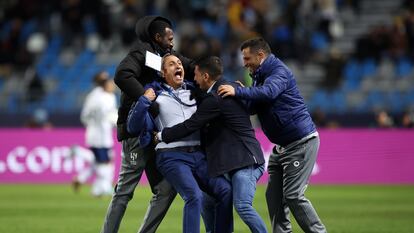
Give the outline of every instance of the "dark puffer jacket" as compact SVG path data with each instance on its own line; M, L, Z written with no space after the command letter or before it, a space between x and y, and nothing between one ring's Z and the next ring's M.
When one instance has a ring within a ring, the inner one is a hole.
M257 113L260 122L264 133L271 142L283 146L285 146L292 142L300 139L316 131L316 128L309 113L297 86L294 75L286 65L271 53L263 62L253 75L254 82L253 87L249 87L243 88L239 86L236 90L236 96L247 100L251 100L253 111Z
M136 137L128 133L126 125L128 113L132 105L144 92L144 86L160 78L157 71L145 65L145 57L146 51L162 55L165 53L151 38L149 32L149 27L150 23L157 19L165 20L170 25L172 25L171 21L163 17L157 16L147 16L142 18L137 22L136 27L137 39L128 54L119 64L116 71L114 81L121 91L120 106L118 110L117 131L118 142L128 138ZM186 71L186 79L192 80L194 76L194 67L191 60L177 53L176 51L172 50L171 53L178 57L181 60Z

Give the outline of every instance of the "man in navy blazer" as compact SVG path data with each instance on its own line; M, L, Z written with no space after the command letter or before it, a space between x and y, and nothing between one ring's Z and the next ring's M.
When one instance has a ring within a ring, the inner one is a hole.
M180 195L184 201L183 218L183 233L200 233L200 215L203 209L203 192L207 193L217 201L211 210L215 213L216 218L205 222L206 228L213 232L227 233L232 232L233 226L232 191L231 183L222 176L208 177L206 156L200 148L200 134L197 130L190 135L172 143L156 142L156 165L158 170ZM188 119L197 109L195 100L191 98L191 86L184 81L184 68L179 58L170 54L164 56L162 60L161 74L164 79L162 83L151 83L152 88L148 88L128 114L127 129L130 134L140 137L140 147L149 147L151 142L146 135L156 129L162 130L164 127L173 126ZM150 114L149 109L153 101L159 105L159 111L157 115ZM204 211L203 218L206 213L210 216L209 211Z
M207 157L209 175L213 177L221 175L224 175L231 180L233 191L233 203L237 212L241 218L248 226L252 232L267 232L265 224L252 205L257 181L262 175L264 170L264 156L250 121L250 116L243 102L235 98L221 98L217 93L218 86L230 83L222 79L223 68L219 57L207 57L197 61L195 69L195 80L202 90L207 92L198 107L196 112L187 120L170 128L164 128L158 135L158 139L168 143L175 141L190 134L195 131L202 129L202 133Z

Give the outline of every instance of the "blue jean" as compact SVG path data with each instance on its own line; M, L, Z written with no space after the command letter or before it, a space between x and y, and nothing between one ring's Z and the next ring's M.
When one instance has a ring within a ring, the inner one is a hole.
M231 184L223 177L209 178L207 172L207 164L205 156L202 152L190 152L169 151L157 153L157 166L160 171L168 182L173 186L183 199L185 203L183 215L183 232L196 233L200 231L200 218L202 206L203 195L203 191L214 197L218 201L215 207L216 216L214 225L216 232L230 233L233 228L232 201L232 193Z
M233 203L236 210L240 217L248 226L253 233L265 233L267 232L265 223L253 207L252 205L256 188L256 184L259 179L263 174L264 170L264 165L253 165L235 171L230 173L233 191Z
M202 210L201 214L204 222L205 228L206 233L215 233L214 229L215 221L215 208L216 202L215 198L212 197L205 193L204 192L203 199ZM233 230L229 231L232 232L233 232Z

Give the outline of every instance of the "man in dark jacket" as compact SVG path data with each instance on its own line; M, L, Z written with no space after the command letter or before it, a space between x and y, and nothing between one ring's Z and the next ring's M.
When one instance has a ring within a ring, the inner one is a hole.
M168 19L158 16L146 16L137 21L136 28L137 40L126 57L122 60L117 68L114 80L117 85L122 91L117 123L118 134L117 134L118 140L122 142L122 162L121 169L113 197L106 214L105 222L102 229L101 233L114 233L118 231L121 221L126 209L128 202L132 199L134 191L145 169L152 191L154 194L150 202L144 221L141 226L139 232L155 232L176 195L176 191L171 186L156 169L155 162L155 152L153 146L143 148L139 147L139 139L127 132L126 126L127 116L132 104L144 93L144 85L153 81L159 77L158 72L146 65L146 53L150 52L161 57L167 53L175 54L183 63L185 69L194 70L190 65L190 60L178 54L172 49L173 45L173 35L172 24ZM151 108L152 111L156 111L156 106ZM191 73L187 77L193 77Z
M207 95L201 101L195 113L187 120L170 128L164 128L161 133L158 133L158 138L167 143L180 139L200 129L203 129L202 134L205 138L204 139L209 175L213 177L224 175L228 177L232 184L234 206L240 217L248 226L252 232L259 233L267 232L265 224L252 205L257 181L262 175L264 170L264 157L259 143L256 138L251 124L249 115L243 103L235 98L226 98L224 99L217 95L217 86L229 83L221 78L223 72L223 68L219 57L209 57L200 60L195 63L195 80L202 90L207 91Z
M311 203L304 195L316 159L319 146L319 136L302 97L299 93L294 76L284 63L273 55L267 42L260 38L256 38L245 41L240 48L243 55L244 66L249 69L254 81L252 87L234 87L230 85L224 85L220 87L218 93L224 97L229 96L247 100L252 112L257 114L264 133L271 142L276 144L269 159L268 171L270 176L266 194L267 203L273 229L273 232L291 232L291 224L289 218L289 208L304 232L326 232L326 228L322 223Z

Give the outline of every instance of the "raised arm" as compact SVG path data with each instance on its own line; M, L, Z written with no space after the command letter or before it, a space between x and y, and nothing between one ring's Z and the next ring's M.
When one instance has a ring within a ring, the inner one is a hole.
M264 100L274 100L281 93L286 90L288 86L289 78L285 75L274 75L267 77L262 86L247 87L242 87L240 86L236 88L230 85L224 85L220 86L218 90L218 94L224 97L229 96L234 96L238 97L242 99L263 101Z
M150 128L154 128L149 124L153 124L150 117L151 117L148 112L149 107L150 107L152 102L155 98L155 92L150 88L145 91L144 95L141 96L136 103L131 109L129 112L127 122L127 127L128 133L132 134L133 135L138 136L144 131Z

